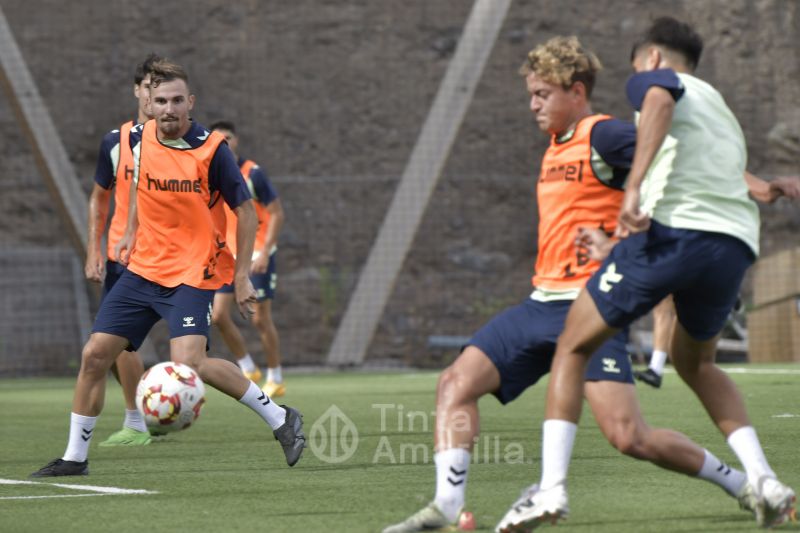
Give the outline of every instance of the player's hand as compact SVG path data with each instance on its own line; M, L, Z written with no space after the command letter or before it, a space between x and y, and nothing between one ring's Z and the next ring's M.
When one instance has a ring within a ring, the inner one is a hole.
M251 266L251 273L256 274L262 274L266 272L268 267L269 259L269 255L263 253L259 253L252 261Z
M648 230L650 225L650 218L645 214L640 211L640 194L638 190L626 189L618 220L619 222L615 232L616 237L625 238L631 234L638 233Z
M795 200L800 198L800 176L784 176L782 177L778 177L769 182L769 197L767 201L771 203L778 199L781 196L785 196L790 199Z
M131 254L135 248L136 234L130 234L126 233L116 245L114 251L114 255L117 262L127 267L128 266Z
M235 279L235 297L239 311L242 317L249 320L255 312L255 306L257 302L256 292L248 276L242 276L241 279Z
M575 242L576 246L580 248L585 249L589 258L596 261L603 261L609 254L615 243L608 236L605 231L599 228L593 228L579 227Z
M105 262L103 259L101 254L94 250L89 250L85 265L85 275L86 279L93 282L102 283L105 276Z

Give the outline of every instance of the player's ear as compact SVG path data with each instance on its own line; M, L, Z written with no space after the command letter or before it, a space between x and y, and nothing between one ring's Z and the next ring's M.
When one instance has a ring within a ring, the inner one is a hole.
M188 109L190 112L193 108L195 101L195 95L191 94L190 94L188 98Z
M647 57L646 62L647 70L654 70L659 68L661 64L663 57L662 52L660 48L656 46L650 46L647 52Z
M580 81L575 81L570 88L570 92L577 97L580 97L586 99L587 96L586 87L584 83Z

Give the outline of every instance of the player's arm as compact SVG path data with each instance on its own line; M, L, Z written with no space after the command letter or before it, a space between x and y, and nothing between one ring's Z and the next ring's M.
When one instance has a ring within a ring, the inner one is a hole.
M646 174L665 138L671 126L675 102L669 92L661 87L653 86L647 91L642 105L639 122L637 127L636 148L631 168L625 188L625 195L620 213L618 231L621 237L647 230L650 223L648 216L640 212L639 206L640 200L640 188Z
M684 90L678 76L671 70L664 70L641 72L631 77L626 88L629 101L640 113L637 126L636 147L625 189L625 195L621 209L617 231L620 236L624 237L631 233L635 233L647 230L650 224L649 217L639 210L641 185L657 153L664 141L670 129L676 102L682 95Z
M209 186L212 191L219 191L225 201L237 217L236 246L237 251L234 270L235 297L240 313L245 317L253 314L256 301L256 292L249 277L257 226L257 217L253 201L232 152L226 143L221 143L211 161L209 169Z
M234 283L239 285L240 281L249 281L249 277L258 221L253 200L247 199L233 210L237 218L236 245L237 254L234 275Z
M116 135L116 142L113 132L104 137L100 147L94 180L94 186L89 200L88 229L88 239L87 254L85 266L85 275L88 280L96 282L102 282L105 275L105 259L101 249L102 239L109 213L111 193L114 182L114 174L113 163L110 156L110 151L114 144L118 144L119 134Z
M108 217L111 191L103 188L95 182L89 201L88 234L88 240L87 255L85 267L85 275L88 280L96 282L102 282L104 278L105 263L104 256L101 249L101 243L106 221Z
M285 220L285 214L280 199L276 198L265 207L270 214L270 218L267 230L264 247L261 254L269 255L270 251L277 245L278 237Z
M634 123L613 118L595 123L592 129L590 140L592 150L591 167L597 179L611 189L623 190L630 170L636 147L636 140L637 132ZM576 253L587 257L592 260L603 261L618 241L611 237L604 227L579 227L575 239Z
M782 196L792 199L796 199L800 198L800 176L790 176L778 177L770 181L764 180L746 171L744 177L748 187L751 196L757 201L765 203L772 203Z
M256 250L258 253L251 267L252 273L263 273L267 270L271 253L276 247L279 234L285 219L284 210L275 190L261 167L255 167L250 176L256 200L263 204L269 214L264 244L260 250Z
M135 247L136 239L136 234L139 226L137 202L138 190L138 182L140 162L140 151L141 145L139 136L134 136L134 130L132 130L131 135L132 152L134 157L134 174L130 184L128 214L125 232L115 248L114 254L117 262L127 266L130 260L131 254Z

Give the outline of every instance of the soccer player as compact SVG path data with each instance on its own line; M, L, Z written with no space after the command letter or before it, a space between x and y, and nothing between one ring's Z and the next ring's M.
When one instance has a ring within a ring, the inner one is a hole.
M282 447L289 467L299 460L305 444L301 414L293 408L276 405L256 384L246 379L231 361L206 357L207 337L214 291L235 279L237 305L243 314L250 312L256 294L248 278L257 222L252 200L233 156L221 134L210 132L189 118L195 99L189 90L188 77L182 67L165 60L152 64L150 93L153 119L133 129L131 143L137 166L130 194L128 225L114 255L128 267L103 301L88 342L84 347L73 402L68 444L64 455L33 473L32 477L88 475L88 450L98 415L103 407L106 375L115 358L126 348L138 348L151 326L162 317L169 325L171 360L194 367L203 381L248 406L263 418ZM225 241L223 201L233 209L238 219L236 242L239 253L235 261Z
M640 371L634 371L634 378L656 388L660 388L676 318L675 310L672 297L668 296L653 309L653 350L647 369ZM773 203L779 198L784 196L790 199L797 199L800 195L800 176L788 176L778 177L770 181L763 180L751 174L745 173L746 179L750 195L757 201L765 203ZM605 259L605 254L599 260ZM595 237L603 238L599 234Z
M576 38L556 37L532 50L521 69L530 97L530 107L541 130L552 137L542 161L537 188L539 216L539 245L532 294L520 304L497 315L473 336L456 361L441 374L437 387L435 443L436 487L434 501L403 522L386 528L383 533L397 533L454 527L463 508L471 451L479 433L478 399L492 393L503 405L511 401L549 372L554 350L569 307L600 263L589 259L586 248L573 245L578 229L583 226L613 232L635 144L635 125L592 112L590 97L600 64L595 55L584 49ZM680 433L648 427L640 412L626 346L627 334L623 330L597 349L586 372L585 394L603 434L617 449L636 458L650 461L662 467L713 482L737 498L745 485L744 473L725 467L721 461Z
M119 128L106 134L101 143L94 179L95 183L89 200L88 242L85 275L88 280L103 284L101 303L126 268L114 258L114 248L124 233L127 221L130 181L134 173L134 163L129 141L131 129L138 124L142 124L151 118L149 95L151 65L161 58L155 54L150 54L136 67L134 75L134 94L138 102L137 119L122 124ZM145 423L135 404L136 387L144 371L144 367L140 357L135 351L124 351L116 360L111 369L121 385L125 402L125 415L122 428L108 437L100 446L128 446L147 445L152 441ZM101 250L101 243L108 218L112 189L115 207L109 228L105 257Z
M234 123L227 121L219 121L211 125L211 130L220 132L225 138L238 163L255 203L258 220L258 224L250 279L256 289L257 301L252 321L259 334L267 361L267 378L262 388L271 398L285 395L285 384L283 383L278 333L272 318L271 303L274 298L277 280L276 267L277 243L279 233L284 221L284 210L274 188L262 168L253 161L238 157L238 137ZM218 290L214 298L212 323L218 326L226 344L236 359L244 375L258 384L262 375L248 351L242 334L230 316L233 299L234 287L227 284ZM233 243L236 230L236 217L230 209L226 209L228 243ZM236 249L232 247L231 251L236 256Z
M740 282L758 252L759 230L758 206L749 198L745 175L746 147L741 128L719 93L710 85L692 75L702 52L702 40L690 26L669 17L657 18L631 49L634 73L627 85L627 96L638 114L636 149L619 218L618 232L622 238L572 305L556 350L548 390L543 436L542 479L537 492L520 505L512 506L498 526L497 531L527 531L542 523L553 522L569 513L566 486L567 472L581 408L585 366L596 348L672 293L677 316L672 342L672 361L679 375L691 387L745 468L747 476L745 491L753 499L757 523L767 528L779 524L794 512L795 492L779 481L768 463L735 384L714 362L718 334L737 298ZM607 399L613 411L622 411L614 395Z

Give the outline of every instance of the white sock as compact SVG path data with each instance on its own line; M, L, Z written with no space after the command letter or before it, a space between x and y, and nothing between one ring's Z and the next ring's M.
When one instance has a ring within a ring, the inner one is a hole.
M471 454L468 450L461 448L453 448L437 452L434 456L436 467L436 491L434 502L450 522L455 522L464 504L466 483Z
M252 409L262 417L270 426L273 430L278 428L284 424L286 413L285 409L276 404L254 383L250 382L248 389L239 401Z
M68 444L62 459L68 461L84 462L87 459L89 446L98 417L91 417L79 415L75 413L71 413L70 422L70 428Z
M728 437L727 442L736 454L746 471L748 480L754 487L758 487L758 481L762 476L777 477L769 465L766 459L754 428L750 426L745 426L731 433Z
M241 359L237 359L237 363L242 371L250 373L255 371L256 369L255 363L252 359L251 355L247 352Z
M568 470L577 429L577 424L563 420L551 419L543 421L542 463L542 475L539 487L543 490L547 490L559 484L566 484Z
M706 480L719 486L731 496L736 497L744 486L747 480L747 476L742 472L727 465L707 450L704 450L705 454L704 462L697 476L698 478Z
M274 368L267 368L267 382L282 383L282 370L280 365Z
M125 411L125 417L124 421L123 426L129 428L142 432L147 432L148 430L144 420L140 412L136 409L131 410L127 409Z
M659 375L663 375L665 365L667 358L667 352L662 350L655 350L652 352L651 359L649 364L649 368Z

